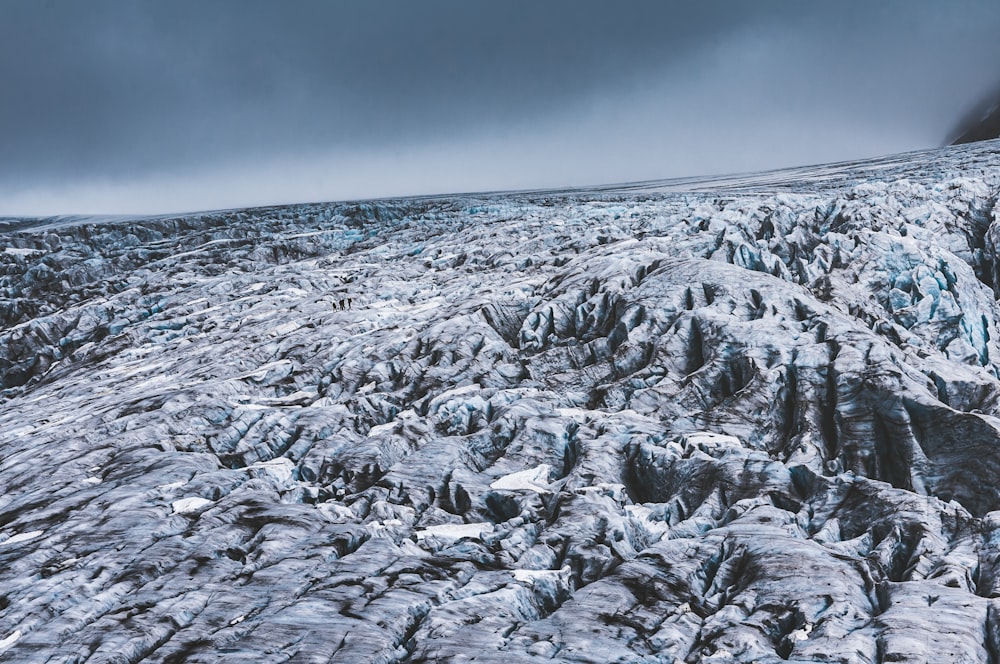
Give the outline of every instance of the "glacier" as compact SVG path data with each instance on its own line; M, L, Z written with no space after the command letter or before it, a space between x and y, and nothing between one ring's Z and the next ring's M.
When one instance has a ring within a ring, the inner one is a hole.
M561 190L293 205L173 216L0 218L0 662L66 662L997 662L1000 655L1000 140L890 157L756 174Z

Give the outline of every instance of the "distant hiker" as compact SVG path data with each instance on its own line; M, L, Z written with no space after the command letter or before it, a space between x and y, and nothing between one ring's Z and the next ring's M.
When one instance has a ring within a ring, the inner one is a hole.
M344 299L340 299L332 302L332 307L334 311L341 310L339 311L347 310L351 309L353 300L353 298L346 298Z

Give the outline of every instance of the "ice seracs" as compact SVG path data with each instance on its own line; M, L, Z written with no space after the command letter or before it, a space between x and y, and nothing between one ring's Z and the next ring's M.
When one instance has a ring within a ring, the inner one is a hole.
M0 226L0 371L0 659L15 661L109 661L550 662L990 662L1000 642L1000 308L1000 145L987 143L939 151L736 177L581 190L301 205L150 218L6 220Z

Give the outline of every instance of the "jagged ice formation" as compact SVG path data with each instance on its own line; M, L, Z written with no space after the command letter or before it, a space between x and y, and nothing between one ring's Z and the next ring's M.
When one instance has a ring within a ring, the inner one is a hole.
M0 662L999 662L1000 653L1000 277L1000 142L985 143L871 161L716 180L688 180L599 189L291 206L171 217L5 220L0 229Z

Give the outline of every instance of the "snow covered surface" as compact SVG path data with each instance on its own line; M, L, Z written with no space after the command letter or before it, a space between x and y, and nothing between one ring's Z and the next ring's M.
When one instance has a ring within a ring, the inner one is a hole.
M575 190L293 206L149 218L0 220L0 660L14 662L257 662L700 662L989 662L1000 652L1000 315L994 291L1000 284L1000 144L992 142L862 162L750 175Z
M488 523L464 523L460 524L445 524L427 527L416 531L415 535L418 541L430 537L441 538L451 540L456 540L466 538L481 538L484 533L492 529L492 525Z
M189 497L176 500L171 503L172 509L175 513L184 514L195 512L211 504L213 501L198 497Z
M552 468L547 464L542 464L534 468L520 471L503 476L490 484L490 489L511 490L527 490L542 493L548 493L548 478Z

